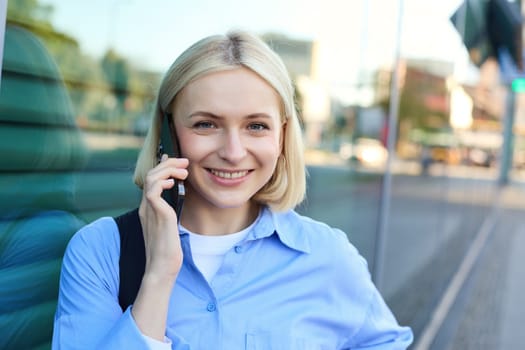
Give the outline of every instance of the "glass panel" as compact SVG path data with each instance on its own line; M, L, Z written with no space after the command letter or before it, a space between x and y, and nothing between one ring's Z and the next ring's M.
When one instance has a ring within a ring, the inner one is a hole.
M7 338L12 348L49 347L60 263L67 242L78 228L101 216L116 215L139 205L141 192L131 181L135 162L150 123L156 91L163 73L186 47L206 35L226 32L230 28L243 28L261 35L283 59L296 85L297 105L303 121L308 171L308 196L296 210L343 230L366 259L374 278L400 323L411 326L417 338L491 208L497 192L507 89L500 84L498 67L491 58L481 67L474 66L450 17L460 5L461 0L433 1L341 1L267 0L250 3L238 0L211 1L127 0L11 0L8 5L0 98L0 219L0 281L14 281L0 288L0 324L17 326L1 328L0 349ZM525 159L523 96L517 95L512 181L523 180ZM23 318L29 320L23 331L14 332ZM388 134L396 137L388 150ZM399 34L397 19L401 18L402 30ZM395 130L388 129L391 119Z

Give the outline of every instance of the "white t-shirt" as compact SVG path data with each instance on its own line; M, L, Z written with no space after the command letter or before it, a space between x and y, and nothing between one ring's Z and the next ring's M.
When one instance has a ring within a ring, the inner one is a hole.
M209 283L213 278L220 267L226 253L245 238L251 229L255 224L256 219L250 226L236 233L221 235L206 235L196 234L182 227L180 228L184 231L189 233L190 243L193 261L208 282Z

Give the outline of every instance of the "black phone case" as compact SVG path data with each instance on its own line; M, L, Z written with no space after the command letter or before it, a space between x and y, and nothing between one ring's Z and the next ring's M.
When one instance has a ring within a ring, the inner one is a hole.
M163 117L162 128L161 126L160 156L164 153L171 157L180 158L180 153L178 143L174 142L172 136L175 132L175 128L171 119L171 115L165 114ZM162 196L175 210L179 219L185 194L185 188L182 180L175 180L175 186L168 190L163 191Z

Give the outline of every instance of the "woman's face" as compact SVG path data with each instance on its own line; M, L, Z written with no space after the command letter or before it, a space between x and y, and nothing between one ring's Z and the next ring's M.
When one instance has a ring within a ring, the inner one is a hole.
M188 175L188 200L196 204L221 208L235 208L247 205L249 201L271 178L281 151L282 125L280 115L280 105L278 95L270 85L256 74L244 67L233 70L210 73L188 84L176 97L173 113L182 155L189 159Z

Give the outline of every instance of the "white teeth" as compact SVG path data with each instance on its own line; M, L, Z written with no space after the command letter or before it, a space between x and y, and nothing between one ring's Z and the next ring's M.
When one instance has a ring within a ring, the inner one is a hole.
M246 171L227 172L210 169L211 173L216 176L227 179L234 179L242 177L246 175L247 175L248 171L244 170Z

